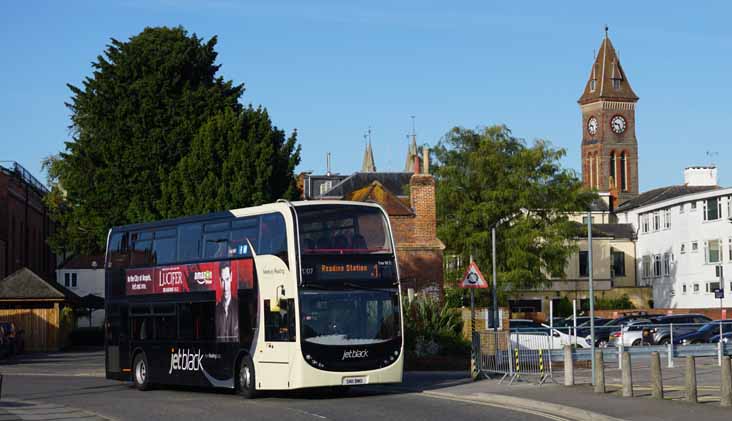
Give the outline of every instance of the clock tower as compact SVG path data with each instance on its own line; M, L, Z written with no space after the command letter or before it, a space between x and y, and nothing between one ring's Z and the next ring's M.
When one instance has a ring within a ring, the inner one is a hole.
M578 101L582 115L582 177L584 186L599 192L609 192L612 198L611 209L638 195L638 152L635 128L635 106L638 98L632 89L608 35L606 26L605 35L593 64L583 93Z

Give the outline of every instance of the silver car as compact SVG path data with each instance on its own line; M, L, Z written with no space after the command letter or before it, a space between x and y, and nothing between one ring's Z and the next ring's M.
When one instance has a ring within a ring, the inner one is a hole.
M651 345L653 341L652 332L653 328L652 321L647 319L636 319L623 325L622 329L609 335L609 340L608 347L612 346L616 347L620 346L621 340L624 347L646 345Z

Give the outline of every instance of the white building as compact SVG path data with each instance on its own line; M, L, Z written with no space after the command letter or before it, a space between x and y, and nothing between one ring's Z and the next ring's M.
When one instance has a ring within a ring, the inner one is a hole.
M721 287L725 290L724 307L732 307L732 188L720 188L717 184L717 167L688 167L684 174L685 184L655 189L641 194L635 198L620 205L616 210L618 222L632 224L637 234L636 249L637 278L639 286L653 286L654 308L718 308L720 304L713 291L721 286L717 266L723 266L726 281Z
M86 296L91 294L101 298L105 297L104 278L104 256L77 256L70 260L60 268L56 270L57 282L76 294L83 299ZM104 321L104 310L100 309L92 312L91 326L102 326ZM89 327L89 322L88 317L80 316L77 319L77 327Z

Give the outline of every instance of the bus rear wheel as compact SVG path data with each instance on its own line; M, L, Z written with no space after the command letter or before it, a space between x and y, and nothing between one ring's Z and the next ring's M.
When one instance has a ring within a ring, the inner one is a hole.
M257 393L256 389L254 365L253 362L249 356L244 356L241 360L238 374L239 392L245 399L252 399L256 397Z
M135 356L133 364L133 382L135 387L139 390L145 391L151 389L151 384L149 378L149 367L148 362L146 356L142 351Z

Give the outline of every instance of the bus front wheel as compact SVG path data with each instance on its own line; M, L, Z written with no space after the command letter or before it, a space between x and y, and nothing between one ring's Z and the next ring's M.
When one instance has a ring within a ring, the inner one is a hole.
M239 370L239 391L242 396L247 399L255 398L257 394L255 384L255 374L253 362L249 356L244 356L241 360Z
M149 367L148 362L146 356L142 351L135 356L133 366L133 382L135 387L139 390L148 390L152 387L149 379Z

